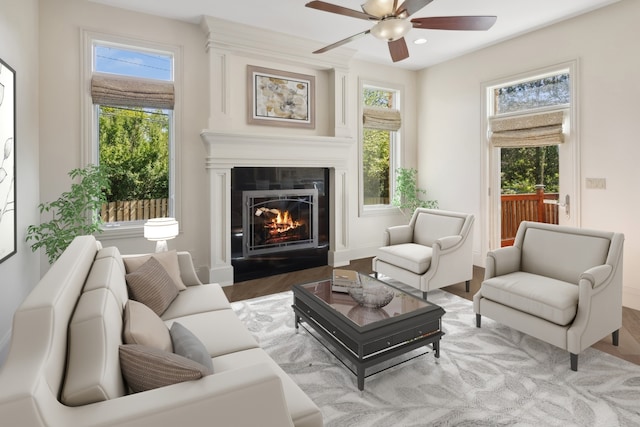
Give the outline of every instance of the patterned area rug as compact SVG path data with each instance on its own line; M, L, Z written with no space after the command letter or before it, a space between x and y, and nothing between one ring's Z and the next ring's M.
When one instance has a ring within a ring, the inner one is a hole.
M483 317L482 329L476 328L472 302L439 289L429 293L428 299L444 308L443 328L446 335L442 338L440 358L436 360L432 352L367 378L363 393L357 389L356 377L303 328L295 334L291 291L234 303L233 308L268 353L321 408L326 426L381 426L594 426L640 426L640 367L597 350L590 348L579 354L579 372L569 370L569 353Z

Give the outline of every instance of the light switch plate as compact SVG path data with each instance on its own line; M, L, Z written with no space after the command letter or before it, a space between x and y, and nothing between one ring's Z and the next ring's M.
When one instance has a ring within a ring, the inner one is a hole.
M604 178L586 178L585 180L585 184L587 189L606 189L606 179Z

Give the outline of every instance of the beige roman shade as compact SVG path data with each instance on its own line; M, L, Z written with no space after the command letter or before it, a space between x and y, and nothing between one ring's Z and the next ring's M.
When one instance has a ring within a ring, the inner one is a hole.
M555 145L564 143L563 126L562 127L565 110L559 110L549 112L490 118L489 124L491 133L490 142L494 147L521 147Z
M401 125L401 116L399 111L395 109L367 107L363 109L363 127L373 129L395 131L399 130Z
M173 109L175 100L174 90L174 86L172 82L163 82L140 79L98 75L93 75L91 82L91 89L92 103L97 104L112 105L116 106L167 109Z

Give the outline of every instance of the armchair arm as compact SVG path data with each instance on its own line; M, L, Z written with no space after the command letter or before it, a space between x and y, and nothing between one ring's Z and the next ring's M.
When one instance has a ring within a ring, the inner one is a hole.
M521 253L520 248L514 246L496 249L487 253L486 267L485 272L485 279L494 277L518 271L520 270Z
M388 227L385 231L383 246L388 246L397 244L410 243L413 241L413 228L408 225L401 225L397 226Z
M433 247L438 246L441 252L452 248L462 241L462 236L458 235L449 236L438 239L435 241Z
M580 281L585 280L590 282L592 288L596 288L605 282L610 275L612 273L613 269L611 265L606 264L593 267L584 272L580 276Z

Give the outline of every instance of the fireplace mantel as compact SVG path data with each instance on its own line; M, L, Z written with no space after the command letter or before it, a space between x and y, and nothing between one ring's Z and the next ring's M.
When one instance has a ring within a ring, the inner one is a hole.
M329 264L336 266L340 264L335 254L348 248L347 238L348 234L347 171L350 160L355 154L355 141L351 138L290 134L284 135L224 132L205 130L200 134L206 149L206 166L209 178L210 216L210 281L226 286L233 284L233 267L231 263L231 169L235 167L321 167L330 169L330 237Z

